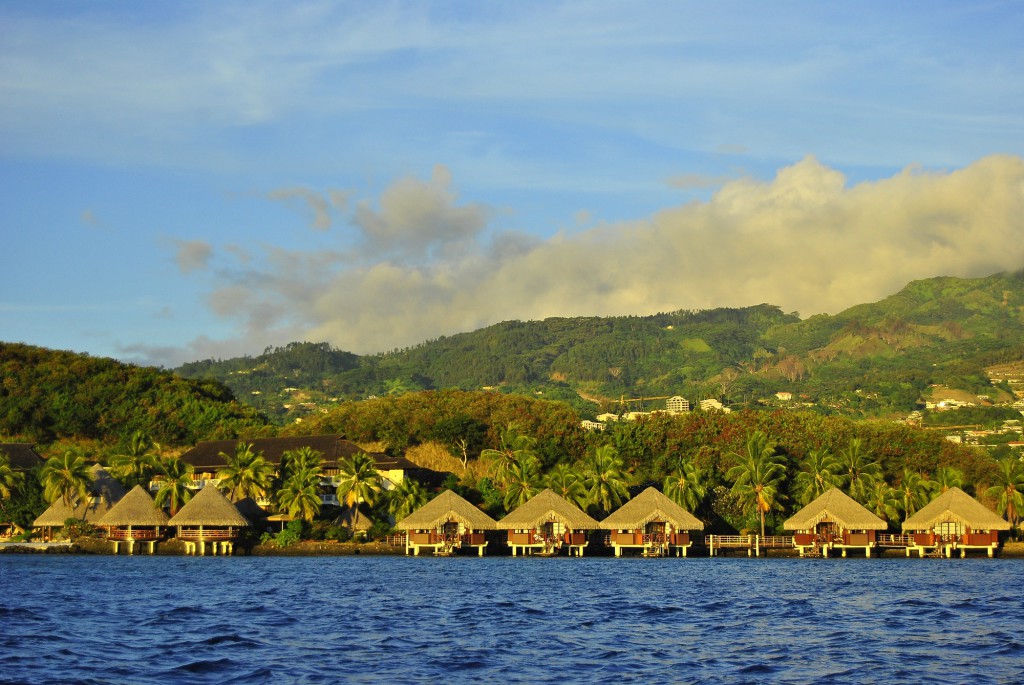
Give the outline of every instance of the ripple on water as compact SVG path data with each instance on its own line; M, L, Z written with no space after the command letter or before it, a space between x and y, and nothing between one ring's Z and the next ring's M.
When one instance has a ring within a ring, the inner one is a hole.
M67 557L42 559L10 555L0 558L4 590L0 612L0 682L52 682L159 683L330 682L364 680L391 682L729 682L839 683L889 681L947 682L952 672L961 680L1024 682L1024 640L1019 639L1024 597L1012 593L1024 561L1002 560L963 565L889 559L827 563L786 560L707 559L663 560L589 559L582 560L347 558L291 559L255 558L217 559Z

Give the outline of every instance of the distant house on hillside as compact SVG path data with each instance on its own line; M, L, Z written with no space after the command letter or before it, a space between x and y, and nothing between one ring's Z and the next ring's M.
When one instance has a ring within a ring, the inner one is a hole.
M793 397L792 393L787 391L780 391L775 393L775 397L780 401L784 402L788 402L792 401Z

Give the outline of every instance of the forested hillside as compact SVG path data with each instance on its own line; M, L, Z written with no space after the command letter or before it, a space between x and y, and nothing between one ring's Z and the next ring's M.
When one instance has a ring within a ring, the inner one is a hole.
M1021 272L978 279L937 278L915 282L881 302L859 305L834 316L820 315L803 320L772 305L627 317L555 318L532 322L509 321L472 332L430 340L409 349L362 357L335 349L325 343L293 343L282 348L268 348L262 355L228 360L206 360L185 365L176 371L187 378L213 377L229 385L239 398L282 422L340 401L426 389L495 387L504 391L567 401L584 415L623 408L621 398L684 396L692 401L713 397L739 409L784 389L820 411L866 416L906 412L915 408L930 385L939 384L979 394L1011 390L1007 387L993 389L984 369L994 364L1024 359L1024 276Z
M217 380L187 380L167 371L123 364L110 359L19 344L0 343L0 435L41 443L67 438L92 439L114 443L139 430L164 445L188 445L198 440L216 437L232 438L243 432L265 427L267 423L254 409L236 402L230 390Z

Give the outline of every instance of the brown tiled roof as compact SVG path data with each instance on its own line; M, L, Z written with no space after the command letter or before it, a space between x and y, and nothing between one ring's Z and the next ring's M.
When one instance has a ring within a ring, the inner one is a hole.
M8 456L12 469L20 471L27 471L32 469L45 463L45 459L35 451L32 443L4 443L0 445L0 451Z
M182 460L194 466L197 472L219 470L227 465L221 454L233 455L239 442L252 443L254 452L261 453L266 460L278 467L285 452L305 447L309 447L321 453L325 461L325 468L336 468L341 460L349 459L358 452L364 451L358 445L338 435L316 435L267 438L261 438L250 440L229 440L203 441L181 455ZM397 469L412 470L420 468L403 457L393 457L382 453L368 452L375 459L377 470L392 470Z

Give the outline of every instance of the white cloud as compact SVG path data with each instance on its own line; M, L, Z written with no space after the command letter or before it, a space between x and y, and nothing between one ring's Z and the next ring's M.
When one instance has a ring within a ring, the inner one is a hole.
M271 251L259 270L240 270L210 296L216 313L239 320L244 340L262 340L259 347L300 339L325 340L342 348L364 353L384 350L509 319L535 319L550 316L640 314L677 309L751 305L766 302L803 313L836 312L851 305L881 299L914 279L942 275L973 277L1024 266L1024 241L1020 240L1024 210L1024 159L995 155L953 172L925 173L910 169L886 179L849 186L841 174L810 157L780 170L772 181L741 179L726 183L709 201L671 208L634 222L606 225L541 242L506 233L486 239L483 208L458 204L447 175L438 171L429 182L402 179L382 193L379 210L356 212L358 224L378 250L355 262L345 253ZM429 250L432 245L459 245L458 258L443 250ZM418 258L405 263L388 256L388 251Z

